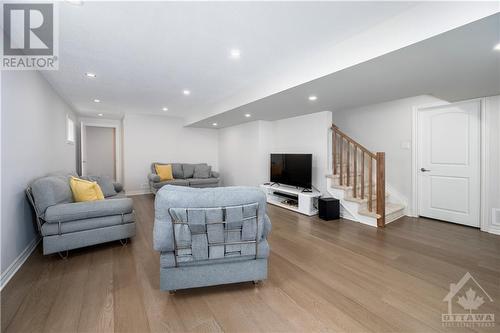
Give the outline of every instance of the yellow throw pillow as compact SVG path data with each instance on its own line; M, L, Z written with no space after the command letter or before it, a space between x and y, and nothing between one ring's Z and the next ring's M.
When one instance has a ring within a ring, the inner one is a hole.
M165 165L155 164L155 168L156 172L160 177L160 181L174 180L173 175L172 166L171 164Z
M103 200L104 198L103 192L100 187L97 183L81 179L75 177L71 177L70 181L70 185L73 195L75 202L81 202Z

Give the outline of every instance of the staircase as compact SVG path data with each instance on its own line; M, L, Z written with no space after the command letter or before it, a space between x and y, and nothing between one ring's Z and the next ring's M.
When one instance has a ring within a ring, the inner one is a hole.
M340 200L342 217L348 219L376 227L383 227L388 223L396 220L404 215L405 204L400 203L386 190L385 173L385 153L381 152L373 153L341 131L338 127L332 124L332 175L327 175L327 187L330 194Z

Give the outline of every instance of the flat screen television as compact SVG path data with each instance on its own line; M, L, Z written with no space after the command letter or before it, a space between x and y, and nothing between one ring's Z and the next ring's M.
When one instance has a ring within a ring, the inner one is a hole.
M271 167L270 165L271 182L286 185L301 187L309 189L312 187L312 154L271 154Z

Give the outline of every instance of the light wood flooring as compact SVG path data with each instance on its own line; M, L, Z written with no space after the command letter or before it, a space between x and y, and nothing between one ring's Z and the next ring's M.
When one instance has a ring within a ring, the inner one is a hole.
M481 305L481 313L496 313L496 328L473 328L472 331L498 332L500 325L500 237L462 226L424 219L402 218L381 230L344 220L328 222L304 216L273 206L268 208L273 227L270 238L269 278L261 284L244 283L180 291L174 295L159 291L159 254L152 249L153 196L133 196L137 217L137 236L124 248L117 242L71 251L69 260L62 260L57 256L43 256L39 246L1 293L1 327L3 332L158 332L216 331L237 332L312 332L444 332L467 331L472 329L445 328L441 324L441 314L448 310L443 299L448 292L450 283L456 283L468 270L495 301Z

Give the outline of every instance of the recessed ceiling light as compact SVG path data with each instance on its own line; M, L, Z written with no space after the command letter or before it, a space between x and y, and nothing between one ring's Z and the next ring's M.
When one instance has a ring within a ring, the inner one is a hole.
M99 117L102 117L103 115L104 114L101 113L97 114Z
M190 95L191 92L188 90L183 90L183 94L186 95Z
M307 98L311 101L313 101L317 100L317 96L313 95L312 95Z
M167 107L163 107L162 110L163 111L168 111L168 108Z
M83 5L83 1L79 0L66 0L66 2L70 4L79 6Z
M239 59L241 55L241 51L238 49L234 49L230 50L230 57L234 59Z
M86 75L86 76L90 78L96 78L96 74L88 72L84 74Z
M99 99L94 99L93 101L96 103L100 103L102 101Z
M213 125L211 126L215 126L219 125L215 122L211 124Z
M499 43L495 45L494 50L499 51L500 51L500 43Z
M246 119L247 118L250 118L251 116L251 114L247 114L249 113L245 114Z

